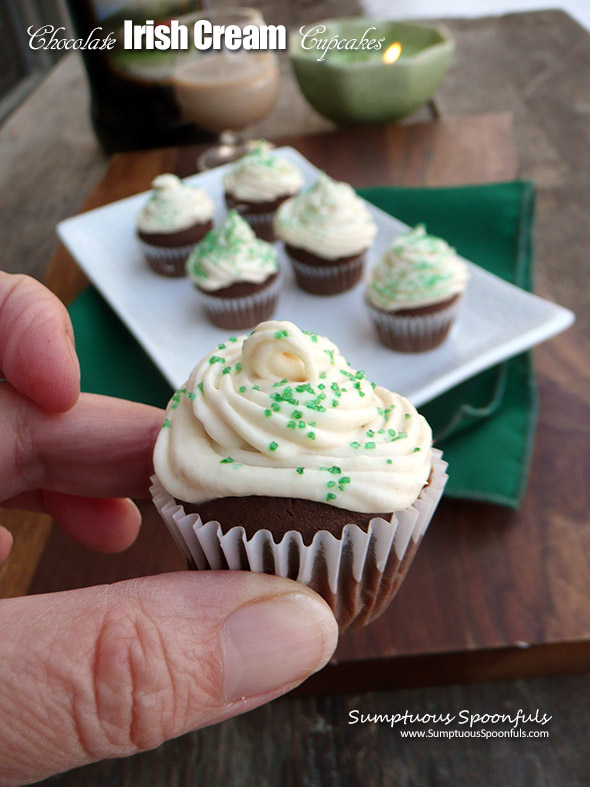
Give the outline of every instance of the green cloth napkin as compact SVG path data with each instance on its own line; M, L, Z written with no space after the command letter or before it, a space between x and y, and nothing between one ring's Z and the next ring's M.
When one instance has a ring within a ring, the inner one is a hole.
M516 508L524 492L536 420L537 400L531 357L526 353L481 373L420 408L433 427L435 438L449 464L449 481L444 493L449 496L497 503ZM528 290L532 289L534 189L531 183L517 181L491 185L431 189L375 188L359 190L361 196L407 224L426 223L429 232L444 237L460 254L499 276ZM170 397L171 388L144 351L94 288L89 288L71 304L70 309L82 371L82 390L134 400L163 407Z

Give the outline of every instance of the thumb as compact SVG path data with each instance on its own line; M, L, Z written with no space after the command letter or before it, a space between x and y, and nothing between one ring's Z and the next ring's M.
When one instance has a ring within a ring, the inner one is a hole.
M291 689L327 662L336 646L337 625L325 601L304 586L285 579L252 573L219 571L215 572L180 572L68 592L4 600L0 605L0 717L11 721L0 727L0 784L22 784L99 759L124 756L155 747L167 739L247 711Z

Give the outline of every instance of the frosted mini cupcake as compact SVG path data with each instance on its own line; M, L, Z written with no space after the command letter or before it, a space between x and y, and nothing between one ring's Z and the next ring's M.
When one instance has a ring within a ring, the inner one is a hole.
M323 337L301 331L290 322L262 322L249 336L231 337L211 351L194 369L185 385L172 397L154 452L153 500L192 567L203 569L227 568L272 573L298 580L318 591L333 608L341 629L367 624L386 608L405 574L442 493L447 474L439 451L433 450L430 426L406 399L370 382L363 373L350 368L336 346Z
M153 192L139 215L137 225L137 233L148 262L154 271L165 276L176 277L185 275L185 263L190 252L212 227L212 219L214 212L214 204L210 197L202 190L183 183L175 174L162 174L153 181Z
M397 237L369 274L366 287L366 299L375 328L380 340L384 345L401 352L417 352L429 350L441 344L447 336L459 310L462 295L466 287L469 275L466 263L456 255L455 250L440 238L427 234L424 225L419 225Z
M236 209L251 225L258 236L267 241L274 241L273 221L276 209L288 198L298 193L303 183L303 177L300 170L295 164L276 155L268 143L261 140L254 150L237 161L224 176L225 200L229 209Z
M231 211L221 225L210 231L190 255L186 265L187 273L199 294L206 314L215 325L230 330L237 330L253 327L258 322L269 318L276 307L280 287L279 264L276 250L272 245L257 238L248 223L235 211Z
M322 172L314 186L299 196L288 200L278 209L275 221L275 231L278 238L284 240L299 286L309 292L322 295L336 294L350 289L361 279L367 251L373 242L376 232L376 226L363 200L358 197L350 185L335 181Z

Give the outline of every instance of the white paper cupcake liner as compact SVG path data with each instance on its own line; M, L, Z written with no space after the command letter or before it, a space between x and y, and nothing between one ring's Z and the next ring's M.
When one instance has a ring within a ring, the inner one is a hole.
M257 323L268 319L274 311L281 287L283 278L280 269L277 277L273 282L263 289L250 295L233 298L222 298L209 295L195 287L197 297L211 320L215 323L219 321L240 321L240 328L254 327Z
M355 286L360 280L365 263L365 254L348 262L332 265L310 265L302 262L289 255L299 286L306 291L318 294L337 294L348 290Z
M408 569L442 495L448 476L441 452L433 448L433 464L429 482L412 506L394 514L389 521L379 517L372 519L366 529L352 523L343 528L341 537L337 538L327 531L317 531L309 545L304 544L301 534L295 530L287 531L277 544L270 531L261 527L249 540L242 526L223 527L216 521L203 522L198 514L188 514L162 486L157 476L153 476L150 490L156 507L191 568L202 570L231 569L273 574L296 580L317 591L333 609L341 631L365 625L380 615L392 599Z
M152 245L140 239L138 239L144 254L153 269L157 272L166 275L178 277L185 275L185 264L191 252L197 244L191 244L186 246L176 247L161 247Z
M428 350L437 346L443 341L456 318L461 306L462 297L459 297L445 308L438 311L421 314L400 316L393 312L384 312L376 308L367 302L371 318L379 336L384 343L394 349L407 352Z

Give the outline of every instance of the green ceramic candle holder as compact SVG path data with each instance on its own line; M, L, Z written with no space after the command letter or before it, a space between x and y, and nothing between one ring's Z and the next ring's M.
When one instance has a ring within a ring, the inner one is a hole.
M304 27L303 33L295 31L290 34L290 58L298 84L307 101L322 115L340 125L377 124L395 121L412 114L431 98L439 86L450 64L455 46L454 41L445 26L379 20L360 17L324 20ZM384 52L395 42L401 43L401 51L397 60L389 63L383 61ZM322 40L336 40L342 46L324 51L313 43ZM368 39L374 39L373 48L352 48L364 40L366 47Z

